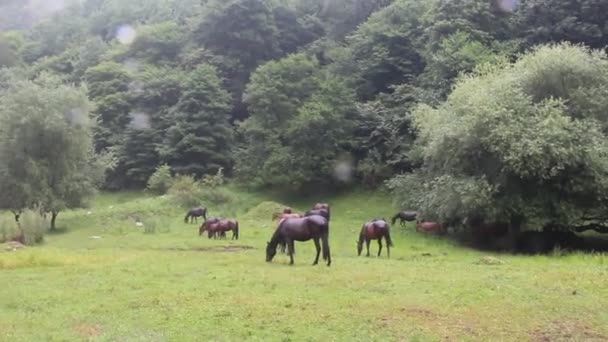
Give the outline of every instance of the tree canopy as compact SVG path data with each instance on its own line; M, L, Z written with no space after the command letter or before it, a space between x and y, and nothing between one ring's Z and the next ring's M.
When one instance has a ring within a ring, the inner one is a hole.
M608 80L608 59L605 54L566 44L538 48L514 64L504 63L478 68L475 73L461 78L445 103L436 108L421 104L412 114L418 134L417 145L423 166L414 173L393 179L390 183L396 194L406 190L415 195L402 199L404 203L421 209L423 216L448 222L477 216L519 224L530 223L540 227L570 226L604 229L604 218L596 222L590 218L601 218L606 209L608 190L608 152L605 110L608 106L605 96L596 96L606 92L605 84Z
M3 163L0 167L0 189L2 189L2 207L15 210L36 207L42 211L52 213L51 229L54 229L56 216L61 210L84 206L103 179L104 172L108 165L103 165L107 160L95 156L92 144L92 123L88 114L90 104L84 90L60 84L54 77L44 76L34 81L18 81L1 94L0 103L0 159Z

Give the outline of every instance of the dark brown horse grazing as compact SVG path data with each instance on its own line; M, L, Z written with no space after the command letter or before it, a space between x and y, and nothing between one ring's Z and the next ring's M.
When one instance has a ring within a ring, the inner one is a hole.
M204 220L206 220L207 208L203 207L195 207L190 209L184 219L184 223L188 223L188 219L190 218L190 223L192 223L196 220L197 222L197 218L202 216Z
M217 223L225 219L221 217L210 217L204 221L199 228L199 236L201 236L207 229L207 228L209 225Z
M386 241L387 249L387 256L390 257L390 249L393 245L392 240L390 236L390 227L384 218L380 219L376 218L363 224L357 244L357 248L358 256L360 256L362 251L363 245L363 241L367 242L366 243L367 253L368 258L370 255L369 248L371 240L377 239L379 247L378 253L378 257L380 256L382 248L382 238L384 237Z
M405 222L408 221L408 222L415 221L417 216L417 212L415 211L401 211L396 214L396 215L392 217L392 222L393 226L395 224L397 219L400 219L400 224L401 226L405 226Z
M418 219L416 222L416 231L420 231L421 230L425 232L433 233L444 234L446 233L445 228L441 223L433 222L424 222L426 221L420 222Z
M270 263L276 254L276 249L279 244L287 246L290 259L290 265L294 264L293 255L295 251L294 241L304 241L313 240L316 248L316 256L313 265L317 265L321 249L319 238L322 242L323 259L327 261L327 266L330 266L331 262L330 249L328 240L329 228L329 222L325 217L317 215L313 215L301 218L293 218L285 219L280 222L271 239L267 244L266 253L266 261Z
M237 220L218 218L214 218L204 222L199 229L199 236L203 234L204 230L208 232L208 238L214 237L215 238L225 238L225 234L228 230L233 232L232 239L238 239L239 231L239 224Z

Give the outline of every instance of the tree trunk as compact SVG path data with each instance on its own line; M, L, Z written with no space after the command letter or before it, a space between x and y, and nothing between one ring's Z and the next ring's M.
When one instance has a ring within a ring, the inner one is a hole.
M58 217L59 212L53 211L52 210L52 214L50 228L51 231L55 231L56 227L55 223L56 221L57 215Z
M516 251L517 247L517 242L518 238L521 228L521 226L523 219L520 215L514 214L515 215L511 215L509 225L509 237L511 245L512 250Z
M20 215L21 215L21 211L12 211L12 212L14 216L16 224L17 223L19 223Z

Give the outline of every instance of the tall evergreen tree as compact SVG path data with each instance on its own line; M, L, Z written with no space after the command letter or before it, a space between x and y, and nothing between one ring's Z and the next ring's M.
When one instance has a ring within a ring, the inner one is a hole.
M169 128L165 145L161 150L161 155L172 167L176 173L202 175L216 172L220 167L230 167L230 147L232 140L232 130L229 123L230 101L230 95L224 88L215 68L209 65L201 65L187 76L181 98L171 111L175 124Z

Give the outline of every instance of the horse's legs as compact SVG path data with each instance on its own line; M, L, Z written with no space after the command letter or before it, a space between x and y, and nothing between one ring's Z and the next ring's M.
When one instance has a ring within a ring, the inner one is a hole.
M319 243L319 238L314 238L313 240L315 245L316 251L316 256L314 261L312 265L317 265L318 263L319 258L321 250L320 241Z
M379 248L377 256L379 257L381 253L382 247L382 237L380 237L382 236L378 237L378 242Z
M370 255L369 249L371 240L368 238L365 239L366 244L367 254L366 256L369 257Z
M294 264L294 260L293 256L295 247L294 244L293 240L289 239L286 239L286 243L287 245L288 251L290 258L290 265L292 265Z
M330 266L331 264L331 256L329 243L328 238L328 232L326 232L321 236L322 242L322 244L324 259L327 259L327 266ZM327 258L324 257L326 256Z
M387 236L385 236L386 242L387 253L387 257L391 258L390 257L390 246L389 241Z

